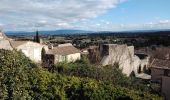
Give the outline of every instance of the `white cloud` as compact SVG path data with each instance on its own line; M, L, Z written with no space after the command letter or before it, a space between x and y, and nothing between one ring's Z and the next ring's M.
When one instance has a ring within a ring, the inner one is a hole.
M159 24L170 24L170 20L161 20L160 19Z
M41 29L50 29L71 28L91 30L103 31L101 30L110 31L126 30L143 29L153 29L151 28L163 29L170 28L170 20L160 20L159 16L154 18L158 21L156 22L151 22L140 24L122 24L124 23L117 24L113 23L115 22L107 21L107 18L97 22L95 22L91 21L93 20L89 20L101 15L108 11L110 9L115 7L119 4L128 0L14 0L0 0L0 27L2 27L6 30L34 30L38 28Z
M136 28L141 29L170 29L170 20L157 20L159 21L152 22L141 24L140 23L137 27L136 25Z
M41 28L46 27L57 28L64 27L64 26L68 27L73 23L91 18L94 18L104 13L109 9L114 7L118 4L123 2L127 0L14 0L0 0L0 23L2 19L3 20L3 24L5 24L5 28L9 29L10 31L9 27L15 29L20 28L35 27L39 27Z
M119 31L134 30L144 30L159 29L170 29L170 20L163 20L152 22L145 23L141 24L123 24L119 23L121 24L116 24L113 22L106 21L102 20L103 21L95 22L91 22L82 24L82 26L77 28L87 27L85 28L89 29L93 29L99 31Z

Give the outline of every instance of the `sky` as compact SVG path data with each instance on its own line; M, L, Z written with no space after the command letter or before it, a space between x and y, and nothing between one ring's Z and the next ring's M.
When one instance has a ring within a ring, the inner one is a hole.
M93 31L116 31L139 30L145 30L166 29L170 29L170 0L0 0L0 29L7 31L25 31L46 30L70 29L88 30Z

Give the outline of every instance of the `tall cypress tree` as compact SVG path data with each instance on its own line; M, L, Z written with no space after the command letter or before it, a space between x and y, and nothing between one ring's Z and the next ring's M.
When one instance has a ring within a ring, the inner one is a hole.
M36 31L36 36L34 37L34 41L38 43L40 43L40 40L39 33L40 32Z
M44 47L43 46L41 53L42 62L44 60L46 52Z

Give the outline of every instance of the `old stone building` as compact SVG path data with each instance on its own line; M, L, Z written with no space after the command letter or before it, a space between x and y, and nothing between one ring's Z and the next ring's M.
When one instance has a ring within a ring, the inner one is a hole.
M162 95L164 96L165 100L170 100L170 86L169 88L170 81L170 77L168 76L162 76L161 89Z
M159 81L157 82L161 81L162 76L169 76L170 78L170 61L168 60L158 59L154 59L152 64L151 67L151 77L152 75L151 79L154 81Z
M41 55L42 48L45 48L46 52L48 49L48 47L44 45L30 41L11 41L11 43L12 47L19 51L20 50L28 57L33 61L37 63L41 63L41 58L42 60Z
M120 68L122 69L122 72L128 76L133 72L131 71L134 71L136 76L142 78L146 78L146 79L150 78L150 76L145 74L144 73L139 73L138 70L140 68L142 72L145 66L147 69L149 62L149 58L147 57L145 57L141 59L136 55L134 53L134 46L121 45L115 44L105 44L101 46L100 45L100 50L102 59L101 62L102 66L111 65L115 65L113 64L118 63Z
M80 59L81 57L80 52L81 54L80 50L79 50L72 45L73 44L68 43L67 44L63 44L59 45L56 47L54 47L50 48L46 54L44 62L46 65L51 65L52 63L52 65L57 63L60 62L73 62Z
M153 63L151 67L151 78L152 82L157 83L158 83L162 86L160 86L162 94L165 98L165 100L169 100L170 98L170 86L169 88L170 80L170 61L168 60L159 59L155 59L154 58Z
M0 32L0 49L12 50L15 49L19 51L21 51L28 57L33 61L37 63L41 63L42 58L41 57L42 55L41 54L42 48L45 48L46 51L48 51L48 47L45 45L44 45L30 41L15 41L10 39L2 32Z

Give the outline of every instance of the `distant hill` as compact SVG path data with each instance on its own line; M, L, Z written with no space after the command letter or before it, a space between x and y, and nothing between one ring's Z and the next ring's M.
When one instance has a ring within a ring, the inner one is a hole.
M39 31L39 34L42 35L64 35L79 34L137 34L150 33L165 32L166 32L170 33L170 29L154 30L140 30L124 31L99 31L97 32L93 31L79 30L65 29L66 30L62 29L64 30L55 30L43 31ZM9 31L5 32L6 35L10 35L23 36L31 36L35 35L35 32L18 31L17 31Z
M62 35L67 34L65 35L70 34L79 34L88 33L92 33L93 31L78 30L75 30L68 29L64 30L59 30L45 31L39 31L39 34L42 35ZM35 32L31 32L21 31L8 31L4 33L7 35L19 35L23 36L22 35L24 36L27 35L25 36L29 35L27 36L35 35Z

